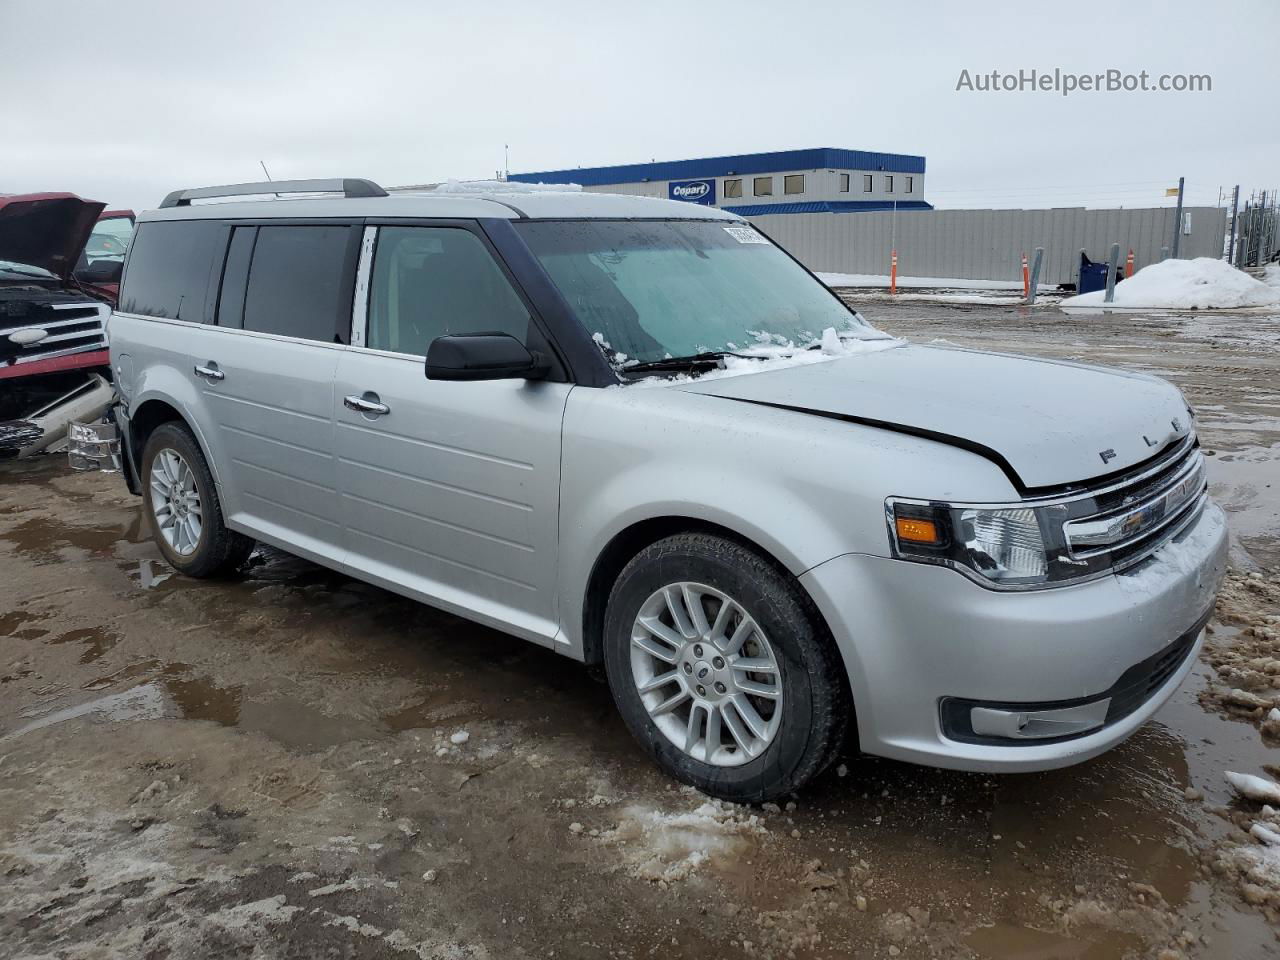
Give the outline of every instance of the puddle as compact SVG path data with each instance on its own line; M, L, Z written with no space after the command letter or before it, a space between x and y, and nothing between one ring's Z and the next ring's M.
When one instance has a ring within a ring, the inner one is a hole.
M163 583L171 578L173 574L171 570L166 572L156 573L153 569L154 560L146 559L141 559L138 565L139 584L144 589L151 589Z
M242 687L220 688L202 679L186 679L166 678L163 682L185 719L210 721L247 732L260 733L288 747L298 749L319 749L354 741L376 739L388 736L391 731L384 726L351 718L329 716L298 699L287 697L258 700L246 696Z
M119 541L140 542L145 538L142 533L140 512L135 509L132 520L118 525L101 527L75 526L51 518L37 517L26 520L5 531L0 532L0 538L13 544L19 552L34 558L41 563L61 562L60 551L69 547L79 549L98 557L110 556Z
M964 942L980 957L995 960L1113 960L1142 945L1140 939L1134 936L1120 933L1103 933L1097 940L1085 940L1072 938L1023 926L999 923L991 926L980 927L965 938Z
M13 739L34 731L77 718L87 717L108 722L119 722L149 720L169 715L170 703L161 687L156 684L146 684L128 690L40 716L0 737L0 741Z
M85 649L79 659L79 664L88 664L98 659L117 644L120 638L117 634L102 627L92 627L69 631L51 638L46 642L56 645L75 643L85 644Z
M0 636L20 636L27 638L43 635L46 631L39 629L18 630L25 624L46 619L49 615L22 610L16 610L0 615Z
M160 678L117 693L39 716L0 738L7 739L70 720L86 717L98 721L118 723L167 718L210 721L226 727L262 734L290 748L303 750L320 749L353 741L377 739L390 735L392 731L384 725L349 718L329 716L297 699L286 696L258 701L246 696L242 687L219 687L204 679L188 677L182 666L169 666ZM96 689L160 666L156 661L135 665L87 685L86 689ZM67 633L58 642L72 642L78 638Z
M1252 447L1238 452L1221 452L1206 459L1212 497L1228 512L1232 529L1238 534L1248 536L1273 535L1280 531L1280 443L1267 448Z

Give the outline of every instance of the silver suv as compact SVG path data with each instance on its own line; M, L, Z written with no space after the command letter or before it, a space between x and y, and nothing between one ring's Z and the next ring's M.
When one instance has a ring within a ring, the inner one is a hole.
M662 200L568 192L388 194L370 181L337 179L178 191L140 219L109 333L127 475L169 563L196 578L235 570L257 540L604 668L621 715L642 746L671 775L719 798L763 801L795 790L826 767L850 732L863 752L965 770L1024 771L1072 764L1119 744L1154 713L1192 668L1225 566L1225 519L1209 499L1191 412L1178 389L1154 376L899 341L877 332L747 221L713 208ZM266 192L310 198L243 200Z

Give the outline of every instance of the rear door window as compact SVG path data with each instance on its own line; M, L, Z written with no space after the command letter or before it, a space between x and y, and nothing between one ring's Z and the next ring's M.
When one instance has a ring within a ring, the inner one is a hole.
M211 277L216 276L215 259L220 260L227 226L211 221L149 221L139 226L133 239L120 297L120 311L165 319L203 322Z
M483 242L467 229L447 227L380 227L370 286L366 347L424 357L431 341L444 335L493 332L507 333L526 343L529 332L531 314Z
M345 344L349 339L353 285L359 242L359 229L349 225L288 225L257 227L243 303L242 324L244 329L302 339ZM234 325L234 305L227 319ZM229 299L224 278L224 303Z

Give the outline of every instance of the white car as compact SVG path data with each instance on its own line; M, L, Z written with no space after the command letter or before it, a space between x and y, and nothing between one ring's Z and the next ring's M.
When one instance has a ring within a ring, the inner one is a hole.
M1122 741L1155 712L1192 668L1225 566L1224 515L1209 499L1191 412L1175 386L1138 373L897 341L872 328L746 220L703 205L586 193L389 194L367 180L282 182L176 192L139 220L109 332L127 474L169 563L193 577L234 570L257 540L604 668L623 718L646 751L673 776L719 798L760 801L792 792L825 768L849 736L861 751L938 766L991 771L1039 770L1084 760ZM237 201L236 196L328 192L331 196Z

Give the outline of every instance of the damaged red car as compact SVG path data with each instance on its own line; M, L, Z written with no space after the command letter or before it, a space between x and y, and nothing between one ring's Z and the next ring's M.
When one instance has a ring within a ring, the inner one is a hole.
M111 396L106 324L115 300L134 221L132 210L106 211L106 205L67 193L0 196L0 455L39 450L59 440L68 420L90 414Z

